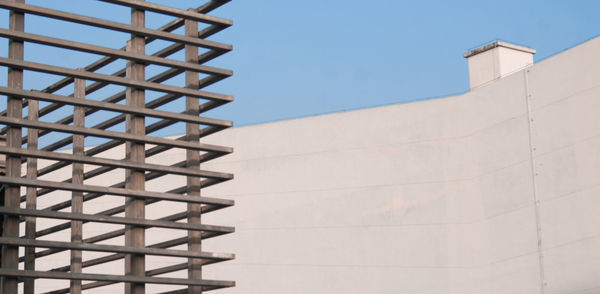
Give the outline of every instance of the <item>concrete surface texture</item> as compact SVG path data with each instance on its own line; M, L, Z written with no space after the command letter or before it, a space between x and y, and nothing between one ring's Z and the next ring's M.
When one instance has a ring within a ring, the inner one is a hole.
M203 222L236 226L236 233L204 241L205 250L237 253L236 261L206 266L204 278L236 279L237 287L214 292L251 294L412 293L433 294L500 293L587 294L600 292L600 213L600 90L600 39L594 39L539 63L457 96L236 128L209 137L204 142L235 146L235 153L204 166L210 169L235 173L235 180L205 189L203 195L234 199L236 207L204 215ZM173 176L148 182L147 189L161 191L181 185L186 179ZM85 212L97 212L123 199L104 198L84 205ZM147 215L164 216L184 207L162 204L148 206ZM177 236L175 232L152 229L147 232L147 244ZM184 158L185 152L172 152L148 161L177 162ZM96 227L85 225L84 238L106 230L106 225ZM121 180L125 175L114 174L97 180L104 184ZM147 270L168 264L159 259L148 258ZM148 286L148 293L165 291L171 288ZM122 272L122 262L106 265ZM119 244L123 240L115 239L105 243ZM180 271L169 276L185 275Z

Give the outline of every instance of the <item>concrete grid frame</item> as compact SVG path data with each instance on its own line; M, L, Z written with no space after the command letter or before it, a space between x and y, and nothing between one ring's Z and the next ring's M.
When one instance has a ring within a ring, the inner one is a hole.
M232 21L207 14L230 0L210 0L197 8L185 10L138 0L102 0L117 9L131 9L131 19L129 24L27 4L24 0L0 1L0 8L9 11L9 29L0 29L0 36L9 40L8 57L0 57L0 65L8 69L8 84L0 90L7 100L7 106L0 114L1 135L7 138L0 151L5 158L5 168L0 176L2 191L1 279L1 293L80 293L84 290L114 289L118 283L125 293L145 293L147 284L168 285L163 293L194 293L235 286L233 281L203 279L203 266L234 259L234 254L207 252L202 249L203 240L234 232L234 227L203 224L201 215L232 206L233 200L201 197L201 189L233 179L233 174L200 169L203 163L231 153L233 148L202 143L203 138L232 126L231 121L205 117L205 112L233 101L233 96L200 90L233 75L231 70L202 65L232 50L232 45L206 40L211 36L231 26ZM84 25L114 32L130 34L130 40L118 49L25 32L25 15L62 21L74 26ZM27 43L104 56L85 67L73 68L24 60L24 47ZM23 74L27 71L61 76L60 80L42 90L23 88ZM180 176L187 184L167 190L149 189L147 183L166 176ZM170 149L185 150L185 161L168 164L158 163L154 159ZM166 202L182 204L180 211L165 211L166 215L149 218L146 209L154 209ZM146 26L147 12L168 16L173 20L155 30ZM184 135L178 138L165 138L151 134L178 125ZM180 237L148 242L166 231L178 231ZM147 52L147 45L156 40L169 44L153 52ZM103 71L124 60L126 66L109 75ZM160 258L166 266L146 268L151 258ZM146 77L148 66L160 66L160 73ZM91 147L85 142L91 138L102 138L102 143ZM179 271L188 273L185 278L168 276ZM184 84L174 85L172 79L183 76ZM40 282L60 280L68 284L51 282L40 288ZM119 264L98 270L95 266L111 264ZM103 117L100 121L88 119L94 115ZM72 86L72 95L62 94ZM185 58L178 58L176 54L182 50ZM109 175L113 182L101 178ZM184 34L175 32L182 27Z

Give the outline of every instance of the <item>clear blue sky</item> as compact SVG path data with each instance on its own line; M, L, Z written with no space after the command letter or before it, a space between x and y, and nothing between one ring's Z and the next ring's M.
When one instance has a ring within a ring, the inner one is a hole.
M466 62L462 55L466 50L498 38L537 49L536 61L555 54L563 50L600 34L600 1L568 0L505 0L501 1L429 0L412 1L394 0L315 0L293 1L257 0L247 1L235 0L217 14L233 18L236 24L225 37L234 43L236 49L229 61L236 72L235 78L225 85L238 99L228 110L239 125L410 101L468 91L468 74Z
M536 62L600 34L600 1L586 0L540 0L466 1L336 0L277 1L273 0L234 0L212 14L234 20L234 27L217 35L212 39L233 44L235 51L210 64L235 70L235 76L209 89L234 95L237 100L210 115L230 119L237 125L243 125L381 105L405 102L460 93L468 90L468 76L466 62L462 56L464 52L495 39L501 39L537 49ZM116 10L108 4L86 0L52 0L53 7L128 22L129 13L126 8ZM29 45L26 50L26 59L37 61L44 55L71 67L83 66L82 59ZM120 38L102 38L102 33L84 28L69 32L71 38L118 48L122 46ZM55 35L61 30L61 26L42 24L31 18L26 25L26 31ZM181 7L201 5L202 1L172 1L162 0L153 2ZM48 85L30 75L24 84L33 88ZM49 6L48 0L26 0L34 5ZM148 25L157 27L160 20L149 18ZM7 14L2 12L4 23L1 27L7 27ZM6 84L4 70L0 75L1 83ZM0 48L6 57L5 41Z

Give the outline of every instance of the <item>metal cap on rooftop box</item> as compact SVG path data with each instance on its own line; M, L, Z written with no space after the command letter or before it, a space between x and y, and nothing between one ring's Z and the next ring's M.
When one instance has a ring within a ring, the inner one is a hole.
M470 51L464 54L464 57L467 58L469 72L470 88L472 89L487 83L491 81L511 74L533 64L533 55L537 50L500 41L496 41L487 45Z

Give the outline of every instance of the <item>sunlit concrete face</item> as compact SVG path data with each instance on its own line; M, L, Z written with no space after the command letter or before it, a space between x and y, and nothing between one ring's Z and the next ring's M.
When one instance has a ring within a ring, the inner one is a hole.
M202 190L203 195L234 199L237 206L202 216L205 224L235 225L237 233L204 241L206 251L236 252L236 261L206 266L203 274L206 279L226 276L238 282L235 288L220 290L214 293L284 293L288 294L375 293L423 293L428 294L503 293L595 293L599 291L600 249L600 190L600 39L595 39L525 69L503 77L460 96L235 128L209 137L203 142L235 146L234 154L216 160L204 167L235 173L235 180ZM172 176L147 182L148 190L163 191L184 184L185 178ZM180 205L161 203L147 206L148 218L157 218L185 209ZM84 204L90 213L122 203L122 199L115 197ZM147 244L180 236L171 231L148 230ZM178 162L185 158L185 152L171 151L149 162ZM168 265L164 260L148 257L147 270ZM84 238L97 233L101 228L84 225ZM96 181L119 182L125 175L114 174ZM148 286L148 293L170 290L165 286ZM103 265L122 272L122 262ZM183 271L168 276L186 276ZM106 243L123 243L121 238ZM90 293L107 293L105 288Z

